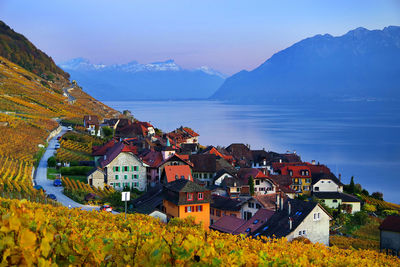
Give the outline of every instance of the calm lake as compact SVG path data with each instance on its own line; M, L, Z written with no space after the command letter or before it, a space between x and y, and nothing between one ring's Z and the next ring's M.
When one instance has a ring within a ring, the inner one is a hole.
M398 192L400 184L400 106L378 102L342 102L326 104L286 105L234 105L211 101L147 101L121 102L104 102L110 106L121 111L127 109L139 120L149 121L156 127L166 131L170 131L181 126L187 126L192 128L200 134L199 142L203 145L219 145L226 146L235 142L250 144L252 149L264 149L278 152L295 151L301 156L303 161L310 161L314 159L318 162L325 164L337 175L341 172L343 183L349 183L351 175L355 177L355 183L359 183L371 193L375 191L380 191L384 193L384 199L391 202L400 203Z

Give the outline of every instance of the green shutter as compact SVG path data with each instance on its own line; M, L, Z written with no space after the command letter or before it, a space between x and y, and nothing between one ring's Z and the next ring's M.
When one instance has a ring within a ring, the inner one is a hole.
M113 172L115 172L115 166L113 166Z

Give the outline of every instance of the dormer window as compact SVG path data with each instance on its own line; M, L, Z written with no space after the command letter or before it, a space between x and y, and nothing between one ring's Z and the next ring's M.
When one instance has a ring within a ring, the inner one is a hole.
M187 201L193 201L193 193L187 193Z

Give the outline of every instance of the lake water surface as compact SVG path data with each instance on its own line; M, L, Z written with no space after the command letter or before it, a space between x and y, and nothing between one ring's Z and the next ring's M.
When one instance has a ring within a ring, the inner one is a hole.
M325 104L289 105L282 104L276 105L267 104L263 105L235 105L212 101L137 101L133 102L104 102L110 106L121 111L127 109L139 120L149 121L156 127L166 131L170 131L182 125L190 127L200 134L199 142L203 145L219 145L226 146L235 142L250 144L252 149L265 149L282 153L288 151L296 151L304 161L310 161L314 159L318 162L325 164L337 175L341 173L343 182L348 183L351 176L355 176L355 182L363 185L369 192L380 191L384 193L385 200L400 204L400 197L398 191L400 187L400 106L377 102L345 102Z

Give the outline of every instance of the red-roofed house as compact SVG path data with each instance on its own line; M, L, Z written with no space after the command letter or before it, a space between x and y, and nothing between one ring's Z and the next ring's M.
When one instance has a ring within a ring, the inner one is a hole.
M254 193L257 194L271 194L276 192L276 185L271 179L258 169L254 168L241 168L238 173L237 175L240 180L241 180L242 184L248 184L248 179L253 176L254 182Z
M136 147L133 147L122 142L119 142L109 149L103 157L99 159L99 167L101 168L97 171L92 173L87 177L89 185L104 187L106 185L113 187L118 190L123 190L124 187L135 188L141 191L145 191L147 186L146 168L148 165L146 164L136 156ZM105 174L102 177L100 174L100 170Z
M400 216L392 216L394 215L386 217L379 227L380 231L380 250L392 255L399 256L400 256Z
M164 183L168 183L179 179L186 179L192 181L193 181L193 179L191 169L188 165L172 165L170 166L166 166L164 170L165 170L165 176L163 177Z
M84 126L85 127L87 131L89 131L91 135L100 135L99 126L99 120L98 116L94 115L85 115L83 120Z
M295 190L297 194L310 194L311 190L311 186L312 180L311 171L309 167L310 166L294 166L291 165L280 168L280 173L283 175L289 175L292 179L293 182L291 186L293 190Z

